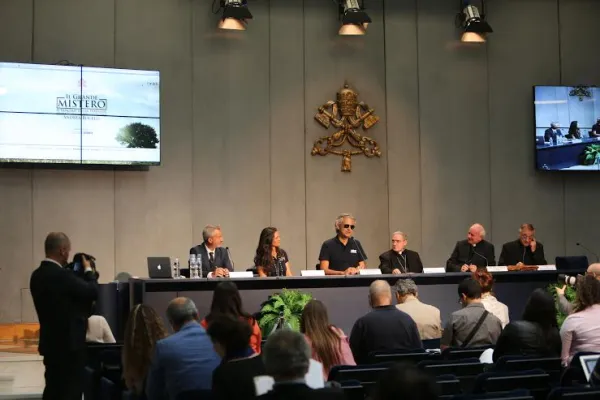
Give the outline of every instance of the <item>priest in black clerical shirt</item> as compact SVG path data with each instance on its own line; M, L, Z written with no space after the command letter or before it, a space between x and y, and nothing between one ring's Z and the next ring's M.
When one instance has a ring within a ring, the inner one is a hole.
M417 252L406 249L407 241L407 235L401 232L395 232L392 236L392 249L383 253L379 256L380 262L379 268L383 274L421 273L423 272L423 266L419 255Z
M544 249L542 243L538 242L535 237L535 230L532 224L525 223L520 226L519 233L519 237L517 240L506 243L503 245L499 260L499 265L545 265L547 264L544 253Z
M484 268L488 266L496 266L494 245L484 240L485 234L485 228L480 224L473 224L470 228L467 234L467 239L457 242L453 252L447 261L446 272L474 272L479 268Z

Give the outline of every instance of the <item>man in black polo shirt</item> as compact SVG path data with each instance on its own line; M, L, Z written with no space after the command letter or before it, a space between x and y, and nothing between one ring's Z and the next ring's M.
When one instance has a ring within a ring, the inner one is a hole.
M349 214L341 214L335 222L336 237L328 240L323 243L319 254L320 269L324 271L326 275L357 275L359 269L364 269L367 257L359 241L354 239L353 234L356 222L355 218Z

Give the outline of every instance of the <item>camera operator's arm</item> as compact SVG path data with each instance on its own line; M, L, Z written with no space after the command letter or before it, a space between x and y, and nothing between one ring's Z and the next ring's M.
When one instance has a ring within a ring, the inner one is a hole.
M63 290L69 293L74 297L83 300L93 301L97 299L98 293L97 273L93 269L90 264L90 262L86 257L82 257L83 268L85 272L84 275L83 280L79 278L73 273L67 273L64 282L64 286Z
M568 300L565 295L566 286L565 284L562 288L558 287L555 288L557 294L558 300L558 308L561 313L568 315L572 314L574 310L574 307L572 303L568 301Z

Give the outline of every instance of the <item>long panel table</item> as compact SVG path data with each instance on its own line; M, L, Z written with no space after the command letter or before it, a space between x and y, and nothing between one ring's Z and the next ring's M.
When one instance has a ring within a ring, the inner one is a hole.
M296 277L233 279L240 291L244 306L247 312L252 313L259 311L261 303L267 300L268 296L284 288L310 292L316 298L324 302L328 309L331 322L349 333L356 319L369 311L368 296L368 287L375 279L385 279L392 285L399 279L410 277L418 284L420 300L439 308L444 322L452 312L460 308L457 286L469 273L446 273L444 274L411 274L399 276L395 275L360 276ZM131 279L129 285L131 306L140 303L144 303L153 307L166 319L166 309L170 299L181 296L188 297L196 302L201 318L209 312L214 287L223 279ZM548 284L557 281L557 271L524 271L522 272L504 272L494 273L495 282L494 291L497 298L508 306L511 320L520 318L530 293L536 288L546 288ZM581 271L569 271L574 274Z

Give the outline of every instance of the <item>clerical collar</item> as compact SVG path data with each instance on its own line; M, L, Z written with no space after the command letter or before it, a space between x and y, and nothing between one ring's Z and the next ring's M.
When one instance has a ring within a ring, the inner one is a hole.
M405 250L404 248L403 250L396 252L396 254L400 255L404 255L402 254L406 251Z

